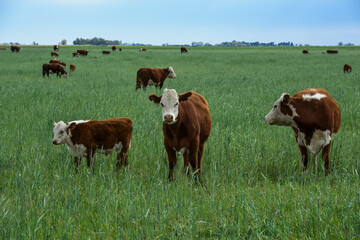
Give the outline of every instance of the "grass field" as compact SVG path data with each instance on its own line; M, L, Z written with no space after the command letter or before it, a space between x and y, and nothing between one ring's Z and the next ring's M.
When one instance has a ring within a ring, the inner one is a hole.
M111 47L74 46L60 47L58 58L68 64L76 64L76 71L70 73L68 78L42 77L42 64L50 61L51 46L22 47L20 53L13 53L8 49L0 52L0 239L239 239L359 239L360 233L360 127L360 47L333 47L340 52L336 55L320 54L326 47L309 47L310 55L302 55L302 48L190 48L188 54L180 54L180 48L162 47L148 47L148 52L137 52L138 48L126 47L109 55L102 55L101 51ZM147 100L149 94L163 92L152 87L135 91L136 71L142 67L169 67L174 67L177 79L166 79L164 87L176 89L178 93L194 90L203 95L209 103L213 126L210 137L206 144L203 161L202 186L197 185L182 172L183 159L179 157L173 183L167 183L168 168L166 152L164 148L160 107ZM339 104L342 115L342 123L339 134L335 137L330 154L330 176L325 178L322 157L310 160L307 174L300 171L298 150L291 128L265 125L263 118L283 92L292 94L309 87L326 89ZM88 119L102 120L114 117L131 117L134 126L132 144L129 154L129 168L115 172L116 154L107 157L96 155L94 172L87 167L84 159L76 175L72 156L64 145L56 146L52 144L52 121ZM78 49L91 50L88 57L72 58L72 53ZM345 62L353 66L353 73L345 75L341 70Z

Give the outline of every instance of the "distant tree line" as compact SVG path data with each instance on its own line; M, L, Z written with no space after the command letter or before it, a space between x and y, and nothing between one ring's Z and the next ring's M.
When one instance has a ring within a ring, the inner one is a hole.
M74 45L120 45L122 44L121 41L117 40L106 40L102 38L99 38L95 37L91 39L76 38L73 42Z

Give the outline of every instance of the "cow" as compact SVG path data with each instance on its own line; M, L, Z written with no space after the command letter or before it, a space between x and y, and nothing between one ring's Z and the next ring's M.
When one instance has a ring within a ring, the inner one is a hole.
M62 121L53 123L54 127L53 130L54 137L52 141L53 145L67 144L69 150L74 157L75 167L76 172L83 156L87 157L87 164L90 168L91 158L98 152L107 155L111 154L113 152L117 152L117 158L116 169L119 170L121 166L128 166L128 155L127 153L130 147L133 127L132 122L130 118L113 118L111 119L98 121L90 120L82 121L84 120L74 121L66 123Z
M345 64L343 67L344 74L345 73L350 73L352 71L352 67L348 64Z
M65 62L61 62L61 61L57 59L53 59L48 62L50 63L55 63L60 64L65 67L66 67L66 63Z
M79 57L81 55L77 52L74 52L72 53L73 57Z
M51 56L59 56L58 53L54 52L51 52Z
M11 48L10 48L12 52L19 52L20 51L20 47L15 45L11 45Z
M59 50L59 46L58 45L54 45L53 48L54 51L58 51Z
M184 169L189 174L187 170L188 165L190 164L192 168L195 180L200 180L201 168L201 163L204 151L204 145L209 137L211 129L211 118L208 104L204 97L193 91L186 92L179 95L174 89L167 89L166 87L161 97L154 94L149 95L149 100L155 103L161 105L163 126L164 144L168 156L169 166L169 171L168 180L172 182L174 169L177 162L176 153L183 155L184 163Z
M65 70L65 69L61 64L55 63L50 63L48 64L43 64L43 76L44 78L46 74L49 78L49 73L54 74L52 73L56 73L57 77L60 77L61 79L61 75L64 75L65 79L68 75L68 74Z
M186 47L181 47L181 53L187 53L188 51Z
M102 51L102 54L110 54L110 51Z
M76 67L74 64L70 64L70 71L75 71Z
M122 48L119 48L119 51L122 51Z
M329 54L338 54L338 50L327 50L326 52Z
M151 85L149 86L155 85L155 87L160 87L160 90L161 89L163 85L166 78L176 78L176 75L172 67L167 67L169 68L141 68L137 71L136 84L136 90L142 87L140 86L143 85L143 89L146 90L147 85Z
M85 50L77 50L77 53L82 56L87 56L89 51Z
M116 50L116 46L112 46L112 50L115 51Z
M305 54L309 54L309 51L307 50L303 50L302 53Z
M308 150L316 156L322 149L322 159L324 160L325 174L326 175L330 174L329 165L329 156L331 141L338 132L341 124L341 116L340 109L336 102L329 94L326 90L310 88L301 91L297 93L291 98L286 92L275 102L273 108L265 117L265 123L269 125L291 126L295 134L295 138L298 145L301 160L304 166L306 172L308 160Z
M139 51L141 52L145 52L147 50L144 48L140 48Z
M6 48L5 47L1 47L0 50L6 50Z

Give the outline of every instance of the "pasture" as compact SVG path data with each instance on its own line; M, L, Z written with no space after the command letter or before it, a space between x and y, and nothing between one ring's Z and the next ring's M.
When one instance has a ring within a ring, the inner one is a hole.
M147 47L147 52L138 52L139 48L122 46L123 51L112 52L110 47L76 46L60 46L58 59L67 63L68 78L42 77L42 65L51 59L52 46L21 46L21 52L0 51L0 239L9 239L237 239L358 239L360 235L360 147L360 47L332 47L340 52L336 55L321 54L327 47L309 47L310 55L302 55L302 48L295 47L287 48L189 48L189 54L180 54L180 47ZM196 184L183 173L183 159L179 156L173 182L167 182L168 163L163 141L161 108L148 100L149 94L163 92L152 87L135 91L136 71L142 67L159 68L173 66L177 79L165 79L164 87L176 89L179 94L193 89L207 99L212 117L212 131L206 144L202 165L202 186ZM325 88L339 104L343 116L339 133L334 139L330 153L330 176L325 177L321 156L310 159L307 173L301 173L298 150L291 127L267 126L263 119L283 92L291 95L306 88ZM110 156L96 155L94 172L86 166L86 159L82 160L78 174L75 174L73 158L65 145L56 146L52 144L53 121L88 119L100 120L114 117L128 117L132 119L134 127L129 158L129 168L115 172L116 154ZM79 49L91 50L87 57L72 58L72 53ZM352 66L353 72L345 75L341 69L346 62ZM69 72L70 64L76 64L76 72ZM112 54L102 55L102 50L110 50Z

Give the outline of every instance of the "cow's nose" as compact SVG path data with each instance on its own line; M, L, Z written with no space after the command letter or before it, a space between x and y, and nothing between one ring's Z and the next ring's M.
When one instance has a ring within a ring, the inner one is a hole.
M164 120L168 122L173 121L173 116L169 114L168 114L164 116Z
M53 140L52 142L55 146L57 144L56 140Z

